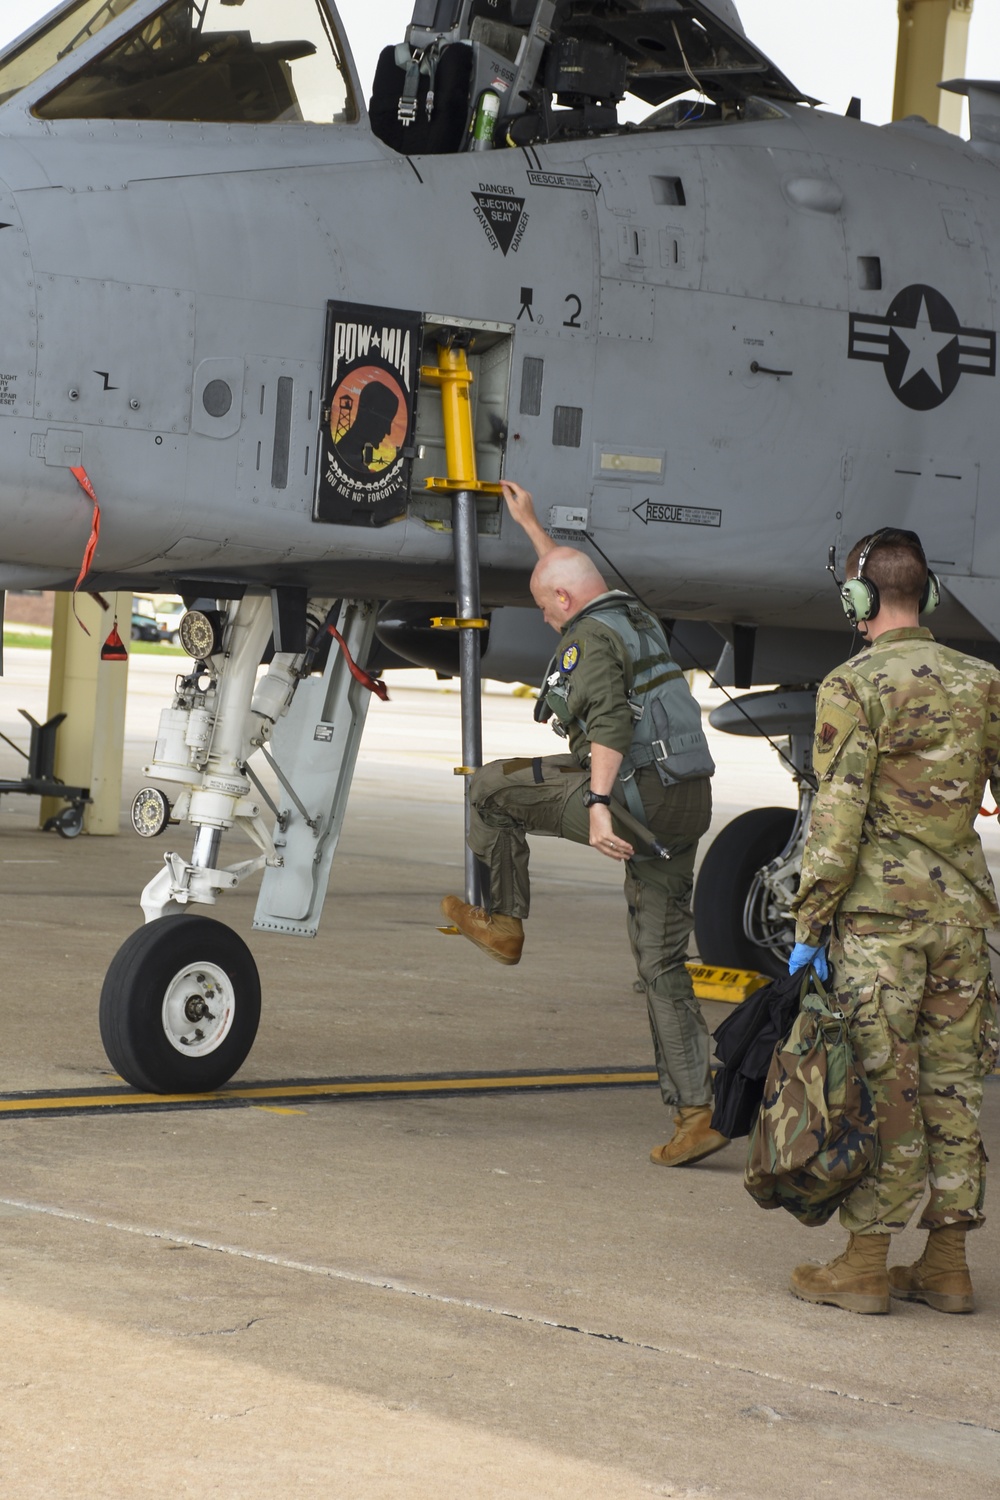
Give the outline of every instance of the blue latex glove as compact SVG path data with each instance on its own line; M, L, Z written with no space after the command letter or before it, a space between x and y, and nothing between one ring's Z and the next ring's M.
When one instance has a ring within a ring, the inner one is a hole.
M796 942L789 959L789 974L794 974L810 964L814 967L817 975L821 981L826 981L829 977L829 967L826 955L825 948L821 945L816 947Z

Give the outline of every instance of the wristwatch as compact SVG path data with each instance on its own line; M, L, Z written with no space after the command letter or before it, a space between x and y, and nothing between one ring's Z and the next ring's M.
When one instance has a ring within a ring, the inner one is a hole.
M612 798L608 795L595 793L589 789L583 793L583 803L585 807L589 808L596 804L606 805L610 807Z

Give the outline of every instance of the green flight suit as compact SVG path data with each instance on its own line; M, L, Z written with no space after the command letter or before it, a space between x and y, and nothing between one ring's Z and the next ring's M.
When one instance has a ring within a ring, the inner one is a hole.
M844 1202L841 1220L853 1233L897 1231L906 1225L930 1183L930 1198L920 1223L928 1229L955 1222L979 1223L983 1217L984 1159L979 1129L984 1077L997 1061L997 1008L984 933L1000 916L975 821L987 780L995 798L1000 787L1000 674L991 665L937 644L927 629L917 627L888 631L823 681L818 695L814 760L819 779L796 901L796 940L815 946L830 932L836 999L849 1018L852 1036L878 1105L881 1163Z
M588 760L591 740L627 755L633 740L634 721L629 701L635 670L621 637L604 622L585 616L566 623L556 657L571 666L565 676L568 707L580 722L569 727L570 754L489 763L472 777L469 846L489 870L492 912L527 918L530 904L528 833L549 834L588 845L590 818L581 798L589 786ZM711 821L711 787L707 775L665 786L652 764L635 772L635 783L649 827L670 851L671 859L643 858L634 833L615 822L615 831L635 848L638 856L624 864L629 939L645 994L663 1102L674 1107L703 1105L711 1101L710 1038L685 965L693 923L691 902L696 845Z

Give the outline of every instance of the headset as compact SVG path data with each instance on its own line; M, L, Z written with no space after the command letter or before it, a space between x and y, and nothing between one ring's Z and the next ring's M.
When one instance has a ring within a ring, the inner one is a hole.
M828 567L839 589L842 606L850 623L855 626L876 616L881 608L879 589L874 581L864 576L865 568L871 554L878 545L902 542L913 544L923 557L923 547L916 532L896 528L886 527L878 530L870 537L858 559L857 577L843 581L837 579L833 566L833 556L835 549L831 548L831 557ZM926 582L918 604L918 614L931 614L940 604L940 584L935 574L928 568Z

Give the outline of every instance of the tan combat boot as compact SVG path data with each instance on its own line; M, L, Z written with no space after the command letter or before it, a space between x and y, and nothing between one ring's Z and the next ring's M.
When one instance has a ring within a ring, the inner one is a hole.
M653 1148L650 1154L650 1160L656 1164L672 1167L695 1162L722 1149L729 1143L729 1139L711 1128L712 1105L691 1107L681 1107L674 1118L675 1134L666 1144Z
M845 1252L826 1265L804 1264L797 1266L791 1276L790 1289L795 1296L814 1303L830 1305L859 1314L884 1314L890 1311L889 1280L886 1263L891 1236L887 1233L861 1235L851 1234Z
M908 1266L894 1266L889 1271L890 1294L895 1298L922 1302L938 1311L949 1313L968 1313L974 1311L973 1287L966 1259L966 1244L967 1222L937 1227L930 1230L923 1253L916 1263Z
M469 905L455 896L446 896L441 903L441 910L444 916L456 926L462 934L497 961L506 965L516 965L520 960L524 939L521 919L499 914L490 915L482 908Z

